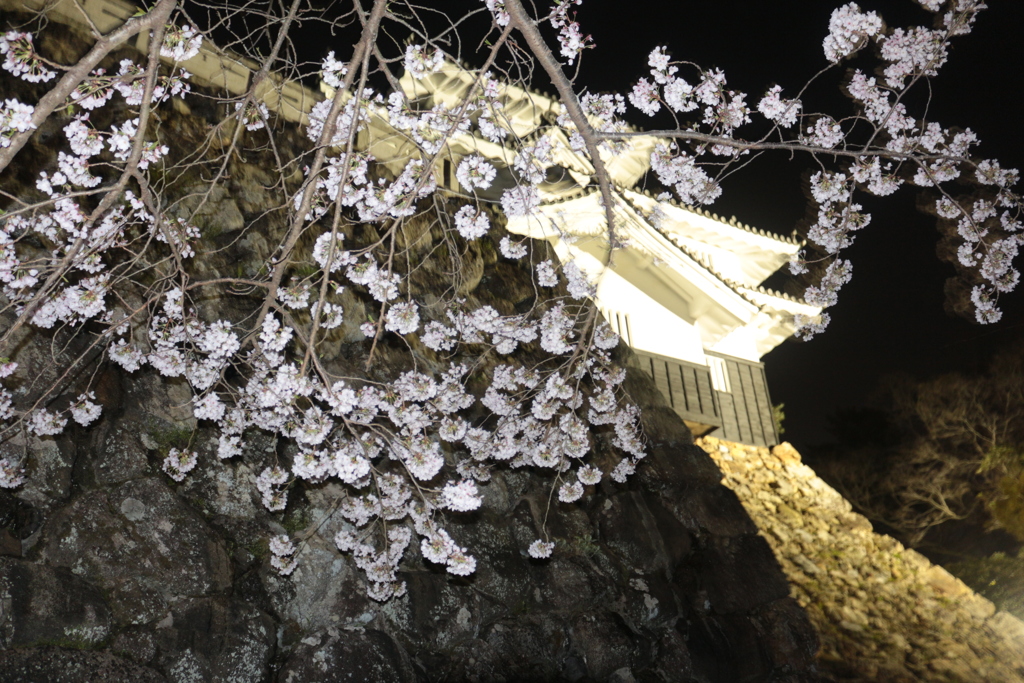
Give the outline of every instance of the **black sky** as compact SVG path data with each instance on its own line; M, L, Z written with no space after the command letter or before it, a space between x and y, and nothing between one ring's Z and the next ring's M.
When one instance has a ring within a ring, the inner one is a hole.
M1024 333L1024 292L1004 298L1004 320L997 325L981 326L943 312L943 282L954 274L952 266L937 259L935 219L915 209L921 191L908 187L891 197L863 202L873 213L873 223L859 234L847 257L853 262L854 280L844 288L827 332L807 343L789 341L764 357L773 401L786 403L786 438L803 447L830 439L826 419L840 407L862 404L883 374L905 372L920 377L956 370L971 371L985 364L993 350ZM578 82L599 90L625 90L646 71L646 56L654 45L666 45L674 57L725 70L731 87L748 92L748 102L755 103L767 87L778 82L790 94L826 64L821 46L830 13L840 2L718 0L714 2L635 0L607 15L597 2L586 0L577 12L580 23L594 36L596 48L586 54ZM1024 135L1020 130L1024 101L1024 61L1019 38L1024 25L1024 3L994 0L980 16L974 32L956 42L948 64L933 81L931 117L946 126L970 127L982 139L981 154L1018 168L1024 163ZM776 158L759 163L725 183L725 194L711 209L776 233L789 234L808 210L800 176L809 167L805 159ZM879 11L891 27L930 22L930 15L910 0L862 1L861 8ZM838 105L849 111L839 92L838 72L807 100L820 111Z

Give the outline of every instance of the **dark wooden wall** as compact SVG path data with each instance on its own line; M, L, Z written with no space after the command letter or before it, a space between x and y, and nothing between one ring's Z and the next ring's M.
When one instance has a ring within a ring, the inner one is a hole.
M779 442L772 416L772 406L762 363L749 361L714 353L706 352L708 356L722 359L728 377L729 391L715 391L722 419L722 428L716 435L727 440L758 446L773 446Z
M708 353L719 365L723 375L718 387L713 386L712 368L642 351L635 351L641 366L653 379L674 410L687 422L714 428L714 434L724 439L754 446L773 446L779 442L772 417L772 406L762 363L748 361L720 354Z

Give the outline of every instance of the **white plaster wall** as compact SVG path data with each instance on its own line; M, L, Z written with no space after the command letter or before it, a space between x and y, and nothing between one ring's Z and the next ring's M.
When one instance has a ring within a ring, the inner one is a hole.
M754 362L759 362L762 357L758 347L757 338L760 332L747 326L735 330L713 345L710 350L719 353Z
M603 310L628 315L631 346L636 350L645 351L702 365L706 364L701 338L696 328L670 311L613 271L606 269L600 261L589 254L578 251L559 242L554 246L563 262L573 259L597 286L597 304Z

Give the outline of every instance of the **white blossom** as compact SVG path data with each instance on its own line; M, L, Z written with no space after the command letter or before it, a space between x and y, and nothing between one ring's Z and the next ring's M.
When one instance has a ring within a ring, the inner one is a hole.
M408 45L406 49L404 64L407 71L416 79L421 79L440 70L444 62L443 54L438 50L429 51L426 46L420 45Z
M326 84L333 88L338 89L343 86L342 78L347 74L348 70L345 63L336 60L334 51L330 51L323 61L321 66L322 70L321 74L323 79Z
M629 476L635 472L635 465L630 459L624 459L614 468L610 476L615 481L619 483L625 483Z
M800 136L800 143L812 146L818 146L827 149L831 149L837 146L843 140L843 133L840 125L831 118L827 116L819 116L813 125L806 128L805 135Z
M160 51L161 56L176 62L186 61L199 53L202 41L202 36L198 34L196 27L188 25L180 28L172 25L166 28Z
M196 466L198 455L195 451L180 451L176 448L171 448L163 463L162 469L174 480L180 482L184 480L187 474Z
M583 488L579 481L576 482L566 482L559 488L558 497L561 502L568 503L576 502L583 494Z
M265 127L265 124L269 117L269 111L267 105L263 102L249 100L244 102L237 102L235 105L235 110L238 114L239 120L245 127L248 131L256 131Z
M31 83L47 82L56 76L56 72L45 67L36 54L34 47L32 34L10 31L0 37L0 54L4 55L3 69L24 80Z
M641 111L649 116L653 116L661 109L660 94L657 84L651 83L645 78L641 78L634 86L629 96L630 102Z
M848 3L832 12L829 24L829 34L822 43L827 60L837 62L861 48L868 38L875 36L882 30L882 19L874 12L863 13L857 3Z
M581 4L583 0L563 0L555 3L550 19L551 25L560 31L558 35L561 55L566 58L568 64L572 65L579 54L583 49L594 46L590 36L583 36L579 23L569 16L569 7Z
M596 296L596 288L589 280L586 275L574 261L570 261L563 265L562 271L566 278L569 294L575 299L584 299Z
M394 304L388 311L385 317L385 329L402 335L413 333L418 329L420 320L417 305L413 302L404 302L402 303Z
M285 509L287 502L287 492L282 488L288 482L288 472L280 468L265 468L256 479L256 488L262 495L262 503L269 511L279 511Z
M502 208L508 218L527 217L533 214L540 205L540 198L536 187L520 185L504 191L501 198Z
M445 485L442 491L442 498L444 502L444 506L455 511L471 511L479 508L482 502L474 482L470 480L462 480L456 484L450 483Z
M507 236L503 236L499 243L499 250L504 257L509 259L516 260L523 258L527 255L527 247L525 242L514 242Z
M454 349L457 341L457 332L453 329L446 326L436 321L432 321L427 323L420 337L421 341L429 348L435 351L450 351Z
M537 282L540 286L549 287L555 287L558 283L558 279L551 260L546 260L537 264L535 268L537 275Z
M535 559L544 559L551 556L555 544L552 542L546 542L540 539L538 539L531 543L528 549L528 554Z
M490 227L490 222L487 215L482 209L478 209L471 205L464 206L455 214L454 219L457 231L467 240L477 239L486 234Z
M494 180L496 173L494 166L477 153L466 157L460 162L456 170L456 177L461 185L468 190L488 188Z
M476 559L467 553L465 548L456 548L450 554L447 560L447 571L455 575L463 576L467 576L473 573L476 568Z
M82 157L89 157L99 154L104 147L102 138L96 130L87 125L89 114L75 116L72 121L64 127L65 134L74 153Z
M58 414L51 413L45 409L37 409L32 412L29 420L28 427L29 431L39 436L51 436L59 434L63 431L67 423L67 419L62 417Z
M139 369L145 360L145 355L139 350L127 343L124 339L120 339L108 348L108 356L115 362L128 372L134 372Z
M291 574L298 565L294 556L296 551L296 547L292 541L285 535L279 535L271 538L269 542L269 549L272 555L271 562L272 567L278 570L279 574L286 576Z
M499 26L507 26L510 21L510 16L505 10L503 0L484 0L487 7L491 12L494 18L495 23Z
M601 470L591 465L585 465L578 470L578 476L581 483L585 485L593 485L600 482L602 475Z
M202 419L215 421L219 421L224 415L226 411L226 407L217 395L211 392L204 397L195 401L193 409L193 413L196 419Z
M424 558L432 562L446 564L450 555L458 548L444 529L439 529L421 539L420 550Z
M231 458L242 454L242 444L240 435L225 434L221 434L218 439L217 457L222 460Z
M70 410L74 421L83 426L86 426L97 420L102 411L101 406L93 402L95 398L93 391L88 391L76 397L76 402L71 406Z
M19 365L17 362L4 358L0 360L0 379L8 377L14 374Z
M797 118L801 111L803 105L797 100L782 100L781 95L782 86L774 85L758 103L758 111L768 119L784 128L792 127L797 122Z

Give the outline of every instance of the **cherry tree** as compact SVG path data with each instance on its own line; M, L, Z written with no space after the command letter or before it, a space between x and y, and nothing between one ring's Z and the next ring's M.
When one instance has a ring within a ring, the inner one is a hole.
M609 243L616 247L615 194L605 162L640 138L657 140L649 161L664 194L693 205L709 205L724 192L723 180L754 153L800 154L816 167L810 182L818 217L806 236L815 247L790 263L795 274L816 263L823 275L805 294L807 302L829 308L853 272L842 252L870 221L857 196L892 194L906 185L933 188L937 213L959 229L959 264L975 279L972 300L980 323L999 320L998 298L1018 284L1013 262L1021 239L1017 172L974 154L980 143L971 130L950 128L911 108L908 92L922 88L947 61L951 41L969 32L984 4L977 0L919 0L934 20L930 26L887 27L881 16L849 3L835 10L825 28L820 69L802 90L786 92L776 84L753 96L729 88L726 73L674 57L673 46L651 46L648 62L618 93L590 93L573 69L594 45L576 16L577 0L527 7L519 0L486 0L462 16L447 17L410 3L356 0L327 14L296 0L286 7L202 6L160 0L104 33L81 11L90 46L74 63L63 63L37 46L32 19L0 36L5 77L23 84L0 104L0 171L29 167L25 144L53 123L61 132L52 161L35 175L34 190L4 193L0 229L0 380L0 439L59 435L73 421L87 427L103 413L88 379L79 381L76 369L99 361L188 383L194 419L215 429L213 450L224 461L239 457L256 431L290 441L292 457L262 471L255 484L268 511L284 510L292 487L332 480L345 488L336 510L348 523L335 542L368 575L370 596L383 601L405 590L395 572L414 541L423 558L458 576L473 573L477 561L444 528L445 520L481 506L481 485L499 468L530 468L548 477L552 500L571 504L607 476L622 483L645 456L638 409L629 402L611 352L620 343L590 302L595 288L576 264L537 260L533 271L538 297L525 313L471 305L454 288L429 298L411 284L415 271L405 230L418 220L438 226L453 257L453 281L459 278L457 254L499 232L502 217L530 216L538 207L557 132L595 169L589 181L602 195ZM195 223L239 155L268 160L267 194L279 200L280 239L258 273L210 276L198 263L213 242ZM354 314L365 337L367 370L384 342L403 342L431 360L383 381L342 374L319 351ZM502 103L507 88L524 87L538 70L554 85L562 111L539 135L519 138ZM513 184L492 201L474 192L495 184L496 166L479 154L454 160L463 194L437 186L451 140L471 134L511 150ZM194 87L183 64L213 44L248 55L252 75L242 93ZM19 367L19 344L26 334L77 339L76 354L53 385L36 387ZM173 152L160 127L161 115L192 103L216 107L222 117L194 152ZM468 58L470 81L456 102L423 107L407 98L399 82L402 74L418 80ZM328 94L297 125L279 108L285 83L318 80ZM850 111L822 113L805 97L811 83L829 78L845 84ZM309 65L298 46L307 27L354 29L353 40L330 45ZM182 482L198 464L196 442L167 452L163 472ZM409 151L399 164L370 154L365 139L383 128ZM297 541L286 536L270 540L273 566L286 575L296 567ZM532 257L530 243L502 234L499 257L510 262ZM184 202L172 179L200 169L206 189ZM0 459L0 486L19 487L27 462ZM535 559L551 556L556 540L545 535L523 550ZM617 464L602 471L592 456L600 441L617 453ZM824 330L828 313L796 321L805 336ZM640 131L628 123L657 116L673 125ZM847 60L876 57L876 70L846 70ZM237 299L230 315L210 302ZM287 135L297 127L305 137L300 149ZM401 46L389 37L399 31L413 36ZM963 201L956 182L973 185Z

